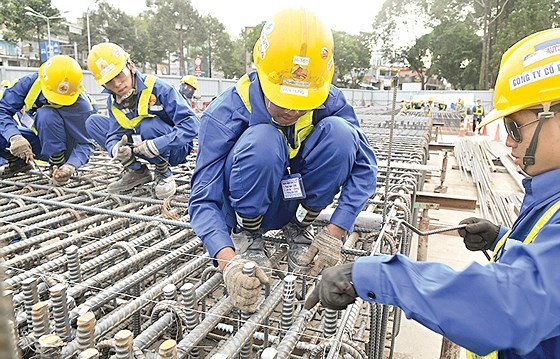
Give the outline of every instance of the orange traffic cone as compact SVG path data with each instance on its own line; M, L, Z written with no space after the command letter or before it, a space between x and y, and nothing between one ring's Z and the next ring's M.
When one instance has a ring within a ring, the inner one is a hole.
M488 135L487 132L487 126L485 125L482 129L482 136L486 136Z
M494 141L499 142L501 142L500 129L501 124L498 123L496 128L496 132L494 137Z
M465 129L463 125L461 123L461 126L459 128L459 137L465 137Z

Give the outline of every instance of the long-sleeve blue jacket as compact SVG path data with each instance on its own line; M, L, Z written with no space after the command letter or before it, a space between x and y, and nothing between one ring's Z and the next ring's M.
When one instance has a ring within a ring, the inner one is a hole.
M70 136L75 141L75 146L65 162L78 168L87 162L94 149L94 146L85 129L85 120L97 109L89 102L91 101L83 92L73 105L59 107L57 111L62 121L52 121L52 126L48 132L40 133L42 151L44 155L49 156L53 155L60 151L61 145L60 141L64 141L66 135ZM14 119L14 115L24 108L24 101L38 76L37 72L22 77L12 86L5 91L0 102L0 123L1 135L8 141L13 135L21 134L18 128L18 124ZM28 114L34 117L38 109L49 104L41 92Z
M156 116L168 124L173 127L171 131L159 137L152 139L160 153L168 149L172 149L185 146L185 144L192 143L194 138L197 136L199 127L199 120L185 100L177 90L165 82L157 79L153 88L152 93L156 98L156 102L150 105L148 109L148 114ZM111 110L114 101L113 96L109 96L107 102L109 111L110 123L110 127L106 143L107 152L112 154L112 149L117 142L121 139L124 134L131 132L120 126L113 114ZM145 82L146 76L136 71L137 90L139 94L146 88ZM125 114L130 120L138 115L138 108L136 107ZM115 103L115 107L122 109L121 105ZM110 93L107 89L103 91Z
M211 257L224 248L233 246L222 208L224 201L224 166L228 154L243 132L250 126L265 123L271 123L271 117L266 108L256 72L250 76L249 100L252 108L252 113L247 110L235 87L228 89L215 99L210 106L201 116L201 126L199 136L199 150L195 169L191 183L191 195L189 209L193 228L206 246ZM366 137L359 127L359 122L353 108L346 100L342 92L332 85L329 94L324 104L319 108L314 110L313 122L316 123L329 116L338 116L348 121L358 131L360 138L360 146L348 181L342 189L338 205L330 221L343 229L350 230L368 198L375 189L377 169L376 159Z
M560 210L556 213L542 229L532 244L523 244L524 239L544 212L560 200L560 189L558 185L559 170L553 170L523 181L526 192L519 216L513 226L503 250L499 254L498 261L483 266L474 262L462 271L456 271L443 264L424 262L414 262L402 255L369 257L357 260L353 266L352 279L358 294L362 299L401 307L406 315L456 343L478 354L485 355L498 349L500 358L560 358L560 221ZM500 236L507 230L501 227Z

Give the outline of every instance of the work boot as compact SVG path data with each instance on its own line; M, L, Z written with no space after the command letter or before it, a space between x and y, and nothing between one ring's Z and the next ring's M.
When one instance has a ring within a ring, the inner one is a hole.
M117 194L133 189L138 186L148 183L152 181L152 176L149 170L146 165L141 165L140 169L134 170L129 168L125 168L121 175L120 179L113 183L107 186L107 191L113 194Z
M155 180L154 189L156 198L161 199L165 199L172 196L176 193L176 183L172 175L169 175L166 177L162 175L157 171L155 175Z
M292 222L290 222L282 228L285 237L289 245L288 256L288 262L289 270L295 273L300 273L304 274L308 272L309 268L305 263L305 258L310 244L314 237L313 225L302 227Z
M272 269L268 254L265 249L264 239L262 237L262 231L251 232L243 229L240 233L234 234L232 236L232 240L234 244L236 253L243 258L256 262L257 266L261 267L268 276L270 276Z
M33 169L32 165L23 161L11 161L7 163L9 164L4 165L1 175L4 177L9 177L14 175L18 173L23 173Z

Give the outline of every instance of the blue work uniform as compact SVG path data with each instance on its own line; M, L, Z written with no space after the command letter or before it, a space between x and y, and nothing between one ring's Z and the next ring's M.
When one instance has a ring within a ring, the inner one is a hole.
M313 129L300 145L297 155L292 158L294 142L294 126L284 127L276 126L266 108L257 73L251 73L246 81L249 94L240 94L236 86L225 91L215 99L202 115L197 160L191 183L191 194L189 205L192 226L205 245L211 257L225 247L234 248L230 235L231 230L237 226L236 214L245 218L255 218L263 215L261 230L280 229L293 218L300 203L311 210L319 211L331 204L336 194L341 191L337 207L330 221L346 230L350 230L367 199L375 192L377 168L376 159L365 135L361 130L355 112L340 90L332 86L324 104L312 112ZM306 198L301 200L282 200L281 179L288 174L288 167L292 174L301 174ZM242 98L246 95L250 106L250 111Z
M139 117L139 106L142 91L149 89L146 85L147 77L136 70L136 79L138 95L137 105L131 110L125 109L119 104L115 102L113 96L109 96L107 102L110 116L94 115L87 120L87 130L99 145L104 146L111 155L113 147L126 134L131 144L133 140L132 135L140 135L142 140L153 140L160 154L154 158L148 158L140 156L150 163L160 163L167 161L173 166L186 162L186 158L193 146L193 140L198 132L199 120L179 92L170 85L158 79L155 80L151 93L148 97L148 115L129 128L124 128L118 121L111 106L115 106L117 110L122 112L131 120ZM137 170L141 165L136 161L132 168ZM104 92L111 93L106 88ZM138 168L134 168L135 164Z
M557 266L560 261L560 211L555 212L538 233L533 244L522 243L545 212L560 200L560 189L558 185L559 170L554 170L522 181L526 192L519 215L508 236L506 227L501 227L498 238L507 235L506 245L496 252L496 263L490 263L484 266L474 262L462 271L456 271L443 264L413 261L401 255L368 257L358 259L353 266L352 280L359 296L365 300L398 306L411 318L469 350L482 356L497 350L499 358L560 358L560 271Z
M38 86L38 74L34 73L22 77L14 84L10 88L6 89L0 102L0 127L2 131L0 138L0 156L4 157L9 156L9 137L19 134L24 136L31 145L35 158L48 161L50 157L64 154L64 162L78 168L88 162L90 155L94 149L93 141L87 133L85 126L87 118L98 109L92 104L91 100L85 93L81 93L74 104L67 106L50 105L41 91L31 105L27 109L24 101L34 86ZM13 116L25 108L27 111L25 116L28 120L26 125L17 123Z

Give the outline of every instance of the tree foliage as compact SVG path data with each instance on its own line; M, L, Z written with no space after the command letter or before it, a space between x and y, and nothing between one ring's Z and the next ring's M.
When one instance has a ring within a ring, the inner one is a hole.
M47 38L47 23L45 19L25 14L29 11L25 7L30 7L37 12L47 17L56 17L49 21L50 27L51 35L56 35L64 32L63 20L59 10L51 5L51 0L0 0L0 7L3 9L0 12L0 19L7 29L3 35L4 40L12 42L16 42L28 39L35 38L39 41Z

